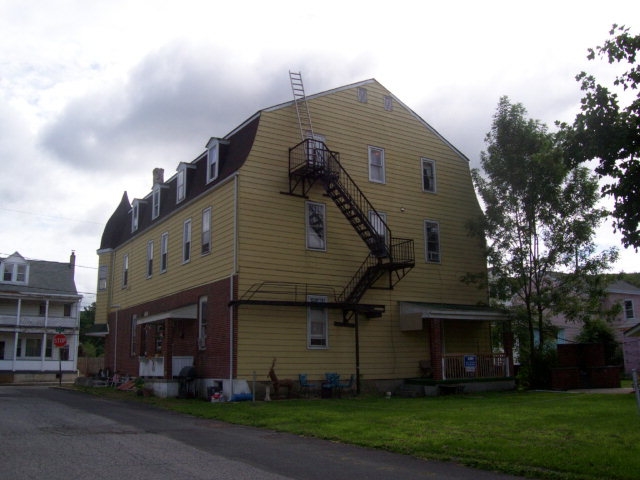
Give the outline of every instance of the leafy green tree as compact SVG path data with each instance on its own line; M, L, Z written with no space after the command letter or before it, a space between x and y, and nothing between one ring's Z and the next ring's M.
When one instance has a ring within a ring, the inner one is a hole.
M85 356L100 356L104 354L104 338L100 337L87 336L86 333L95 323L96 304L94 301L90 306L85 306L83 310L80 313L80 341L82 345Z
M615 337L615 333L611 325L602 319L596 318L585 322L576 340L581 343L596 343L604 345L605 359L608 365L613 365L622 364L623 362L620 346Z
M614 219L614 229L621 231L623 246L640 248L640 89L640 65L636 56L640 51L640 35L631 35L628 28L614 24L609 33L611 38L594 49L588 49L588 59L604 58L611 64L626 64L629 69L616 76L611 89L599 84L594 76L583 71L575 77L584 93L581 103L581 110L571 125L561 124L561 133L570 164L575 165L592 160L600 162L594 171L607 180L602 189L602 195L613 197L614 205L612 215Z
M514 322L513 332L519 332L520 353L524 355L530 382L539 383L539 367L545 363L547 340L544 333L550 331L549 315L566 311L576 317L597 303L593 298L601 299L604 292L594 280L617 256L615 249L597 254L593 239L597 227L606 215L605 210L595 207L599 199L597 180L585 167L568 167L554 135L539 121L528 118L523 104L512 104L507 97L501 97L490 130L486 137L487 150L481 154L482 171L475 168L472 172L474 184L484 204L484 216L471 226L473 230L487 239L487 256L491 274L492 290L498 298L508 301Z

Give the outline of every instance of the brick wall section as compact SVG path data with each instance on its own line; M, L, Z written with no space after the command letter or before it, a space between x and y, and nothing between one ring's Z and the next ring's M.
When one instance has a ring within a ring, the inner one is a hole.
M237 336L237 311L227 306L231 298L231 279L226 279L204 285L158 299L154 301L109 313L109 334L105 347L105 366L112 370L116 368L120 372L135 376L138 372L138 355L143 354L151 355L156 354L156 339L159 331L157 325L164 325L163 349L170 348L173 356L192 356L198 376L204 378L228 378L230 367L230 317L233 311L234 320L233 339L233 376L236 376ZM136 350L132 355L131 348L131 325L133 314L142 319L145 315L153 315L198 303L201 296L208 296L206 347L201 351L198 346L198 320L169 319L163 323L151 323L138 326L136 334ZM234 299L237 295L237 278L233 277ZM171 374L170 366L165 361L165 377Z
M431 319L428 321L429 326L430 358L433 374L433 378L436 380L443 380L442 363L442 320L438 319Z

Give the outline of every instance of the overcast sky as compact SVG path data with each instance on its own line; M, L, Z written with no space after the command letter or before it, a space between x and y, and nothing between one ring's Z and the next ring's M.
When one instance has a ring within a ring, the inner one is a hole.
M0 224L0 257L18 251L27 258L67 262L72 249L77 255L76 285L88 304L96 299L97 251L104 225L126 190L130 199L144 197L151 189L153 167L165 168L165 178L171 177L180 161L190 161L200 154L211 136L222 137L256 111L292 99L288 71L301 71L307 95L374 77L465 154L476 168L500 95L524 104L530 116L553 126L554 120L573 121L581 95L574 75L585 69L605 79L614 73L609 65L586 61L587 48L603 44L613 23L626 24L637 34L640 28L640 2L636 1L468 1L446 2L424 1L236 1L0 0ZM616 271L640 271L640 257L633 250L622 251ZM620 246L619 238L607 225L599 231L599 246Z

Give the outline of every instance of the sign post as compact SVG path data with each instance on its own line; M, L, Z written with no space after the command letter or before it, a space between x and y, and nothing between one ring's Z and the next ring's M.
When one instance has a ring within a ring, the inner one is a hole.
M62 357L60 349L67 345L67 339L65 335L61 333L59 333L53 336L53 342L54 346L58 348L59 366L59 386L61 386L62 378L62 366L61 368Z

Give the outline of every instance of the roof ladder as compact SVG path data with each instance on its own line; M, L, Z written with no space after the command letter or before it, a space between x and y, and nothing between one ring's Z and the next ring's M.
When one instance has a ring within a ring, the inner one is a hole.
M289 71L291 86L297 113L299 123L301 138L303 141L307 138L313 138L313 131L310 114L306 100L301 72L293 72Z

